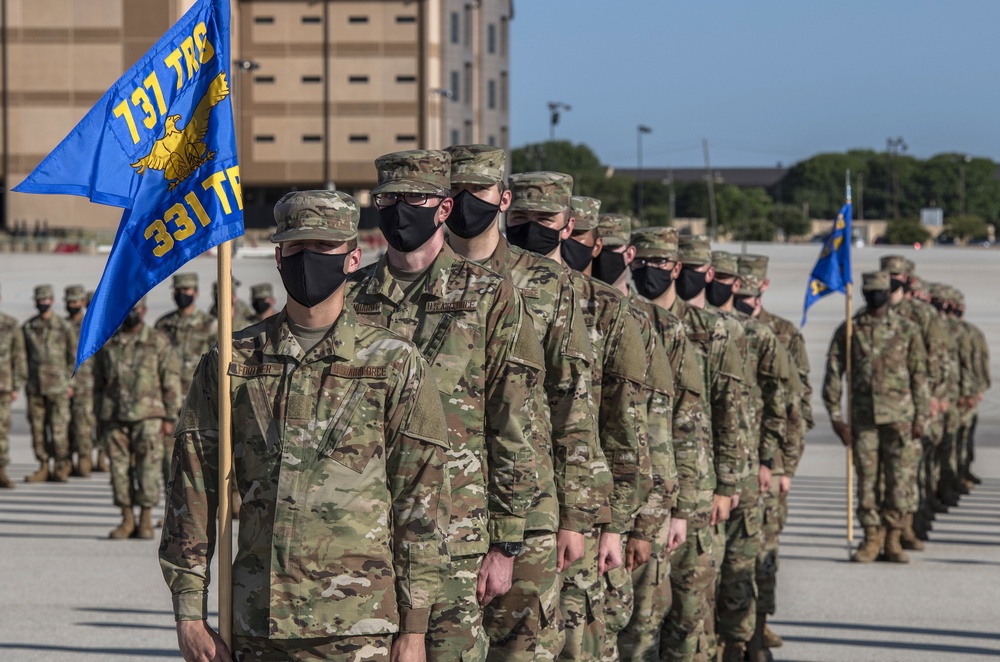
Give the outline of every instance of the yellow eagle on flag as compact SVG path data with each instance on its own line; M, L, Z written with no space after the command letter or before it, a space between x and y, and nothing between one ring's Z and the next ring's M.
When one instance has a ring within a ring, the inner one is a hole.
M188 177L201 165L215 157L216 152L210 151L204 140L208 130L210 113L214 107L228 96L230 92L225 72L221 72L211 83L206 93L195 108L189 121L182 129L178 129L178 122L182 119L180 115L170 115L166 118L164 136L155 142L150 153L132 165L141 176L147 169L163 171L169 190L173 190L179 183Z

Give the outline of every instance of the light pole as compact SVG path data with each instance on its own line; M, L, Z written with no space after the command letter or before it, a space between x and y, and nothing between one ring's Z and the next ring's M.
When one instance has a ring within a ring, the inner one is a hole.
M959 192L960 202L960 215L964 216L966 213L966 166L971 160L971 156L967 155L964 155L959 162L960 172L960 188Z
M550 115L550 132L549 141L554 143L555 137L555 126L559 123L561 111L568 111L572 110L571 105L561 102L555 102L551 101L547 103Z
M898 178L897 157L902 153L907 152L908 146L902 137L887 138L887 151L889 155L891 171L893 214L894 219L899 219L899 185Z
M636 214L639 219L641 219L643 208L643 171L642 148L642 136L652 132L651 128L645 125L639 124L637 127L637 203Z

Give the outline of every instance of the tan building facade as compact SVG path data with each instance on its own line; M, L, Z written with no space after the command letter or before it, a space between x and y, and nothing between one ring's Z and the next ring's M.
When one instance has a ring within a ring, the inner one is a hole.
M290 189L333 186L358 195L364 205L375 178L373 158L390 151L443 147L458 142L485 142L509 148L509 34L513 0L233 0L232 79L247 227L270 225L274 201ZM6 165L11 186L22 180L71 129L110 86L193 4L193 0L7 0L7 102L0 112L8 112ZM122 212L68 196L32 196L9 193L6 202L6 219L12 222L46 222L52 227L114 230Z

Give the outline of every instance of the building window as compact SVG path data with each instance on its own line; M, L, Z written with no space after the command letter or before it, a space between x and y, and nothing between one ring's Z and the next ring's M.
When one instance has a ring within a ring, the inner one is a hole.
M464 66L464 80L463 82L465 87L464 92L464 103L471 106L472 100L471 96L472 92L472 64L468 62Z
M348 19L349 24L368 24L369 20L368 16L349 16Z
M348 78L350 84L365 84L369 82L369 77L366 75L353 75Z
M467 3L464 7L464 45L467 47L471 47L472 39L473 21L472 23L473 14L472 5Z
M502 17L500 23L500 42L499 47L501 56L507 56L508 50L509 29L508 24L508 20L506 17Z
M501 72L500 85L500 107L502 111L507 112L509 109L509 90L508 73L506 71Z
M276 19L272 16L257 16L253 18L255 24L274 24Z
M315 134L307 134L302 136L302 142L307 143L317 143L322 142L322 136Z
M489 136L488 137L488 141L487 141L489 146L496 146L496 141L495 136L491 135Z
M459 82L459 73L456 71L451 71L451 86L450 90L452 95L451 97L452 101L457 103L459 100L459 93L460 89Z
M317 84L322 82L321 76L310 75L306 75L301 77L301 82L304 84Z
M396 24L412 24L416 23L416 17L412 15L401 15L396 17Z
M469 144L473 143L473 124L471 120L465 120L464 125L464 137L465 143Z
M410 75L396 75L396 83L416 83L416 76Z
M254 138L255 142L262 143L275 143L275 135L256 135Z
M450 42L457 45L460 41L459 14L453 11L450 15Z
M496 54L496 28L495 24L490 23L487 27L487 50L489 54Z
M488 109L492 110L496 110L496 80L490 79L487 85L487 103Z
M508 130L506 126L500 127L501 141L499 147L505 150L509 148L508 141Z
M254 83L267 84L271 84L275 82L275 77L268 75L264 75L260 76L254 76Z
M460 132L456 129L451 130L451 145L456 145L460 144Z
M409 142L416 142L416 136L411 134L396 134L396 141L400 143Z
M322 20L321 16L302 16L301 19L302 24L321 24Z
M369 142L369 136L366 134L351 134L349 137L349 142L354 143L365 143Z

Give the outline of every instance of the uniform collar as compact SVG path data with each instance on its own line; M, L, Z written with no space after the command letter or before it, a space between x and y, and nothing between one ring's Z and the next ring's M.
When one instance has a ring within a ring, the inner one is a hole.
M456 266L462 264L462 260L446 242L429 268L421 294L437 299L443 298L447 294L452 274ZM394 279L389 271L387 254L384 254L379 260L365 289L366 294L382 296L397 306L402 302L404 295L403 287Z
M356 340L357 336L357 319L352 306L345 302L342 312L324 338L305 354L292 333L288 323L287 310L283 309L269 320L274 320L266 329L266 342L265 351L270 355L290 357L300 362L307 361L309 362L332 356L347 361L354 361L357 356Z

